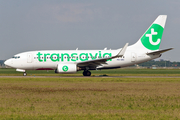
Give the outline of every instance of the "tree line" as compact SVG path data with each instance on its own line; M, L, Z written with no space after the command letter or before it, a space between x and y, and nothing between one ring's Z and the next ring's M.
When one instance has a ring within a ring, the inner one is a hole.
M157 67L180 67L180 62L174 62L163 60L158 61L152 60L144 63L138 64L139 66L146 67L152 67L154 65Z

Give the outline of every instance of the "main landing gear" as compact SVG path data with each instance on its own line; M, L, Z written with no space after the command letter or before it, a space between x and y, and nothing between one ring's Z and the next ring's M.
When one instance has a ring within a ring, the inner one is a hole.
M84 70L83 75L86 76L91 76L91 72L87 70Z

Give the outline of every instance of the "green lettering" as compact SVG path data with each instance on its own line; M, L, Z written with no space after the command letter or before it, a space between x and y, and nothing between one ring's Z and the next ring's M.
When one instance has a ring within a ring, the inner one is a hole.
M44 54L44 60L46 63L46 59L47 55L51 55L48 53L46 54Z
M38 58L39 62L43 62L44 61L40 59L42 58L40 58L42 54L39 52L38 52L37 56L38 54Z
M81 61L85 61L88 60L88 53L81 53L79 56ZM84 57L85 58L82 57L83 55Z
M99 51L99 58L102 58L101 53L101 51Z
M92 59L96 59L98 53L97 52L94 57L92 54L93 53L89 53Z
M68 53L64 53L64 55L62 52L61 57L61 61L64 61L64 56L67 56L67 61L70 61L70 57Z
M88 53L81 53L78 57L78 53L73 53L70 55L67 53L61 53L61 61L64 61L64 58L67 58L67 61L78 61L78 59L81 61L86 61L90 58L88 58ZM49 56L51 60L51 61L56 62L56 61L60 61L60 58L59 53L55 53L51 54L50 53L46 53L45 55L44 53L44 62L48 61L47 60L47 56ZM98 52L100 53L95 53L93 57L92 53L89 53L89 54L92 59L93 60L94 60L98 57L99 58L111 57L112 55L112 53L105 53L102 55L101 51ZM43 62L43 58L42 60L41 57L43 54L39 52L37 53L39 54L37 54L39 62ZM111 59L107 61L112 61L112 59ZM99 54L99 57L98 55Z
M72 56L71 61L77 61L78 60L77 53L72 53L71 56L71 58Z
M106 56L111 57L113 55L110 53L104 53L103 56L104 59L105 57ZM112 61L112 59L108 59L110 60L106 60L108 61Z
M52 54L51 54L50 58L51 56L51 61L55 62L58 61L59 61L59 54L54 53ZM56 58L54 60L54 56L56 56Z

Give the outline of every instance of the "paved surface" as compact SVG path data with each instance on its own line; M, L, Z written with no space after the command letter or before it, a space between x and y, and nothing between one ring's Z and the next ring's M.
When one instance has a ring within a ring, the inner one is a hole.
M0 76L0 78L180 78L180 76Z

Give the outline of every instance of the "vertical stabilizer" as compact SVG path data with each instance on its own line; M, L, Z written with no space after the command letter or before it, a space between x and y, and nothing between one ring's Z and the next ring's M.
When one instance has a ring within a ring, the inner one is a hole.
M142 36L135 44L130 47L132 47L136 49L141 49L150 51L154 51L159 50L160 45L162 38L163 32L165 25L167 17L167 15L159 15L156 19L152 24Z

